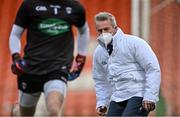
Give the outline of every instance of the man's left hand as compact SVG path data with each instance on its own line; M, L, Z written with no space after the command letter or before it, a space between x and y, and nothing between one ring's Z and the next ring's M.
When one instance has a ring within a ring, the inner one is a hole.
M142 103L142 107L148 112L153 111L155 108L155 103L150 101L144 100Z

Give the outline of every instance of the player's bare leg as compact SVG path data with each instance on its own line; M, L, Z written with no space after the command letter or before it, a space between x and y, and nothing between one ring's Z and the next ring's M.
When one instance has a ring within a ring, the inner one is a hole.
M19 97L18 101L19 99L18 103L14 104L14 107L13 105L11 115L14 116L34 116L36 108L37 103L39 99L41 93L37 92L39 93L28 94L30 93L25 93L19 90Z
M11 116L20 116L19 103L15 103L12 107L11 112Z
M53 92L49 92L46 100L47 102L47 109L49 113L50 116L59 116L57 115L61 114L61 112L63 104L64 97L60 92L56 91L51 91Z
M35 107L25 107L19 106L21 105L17 103L15 104L14 105L12 108L11 116L33 116L35 112Z
M34 116L35 110L35 106L31 107L24 107L20 106L20 116Z

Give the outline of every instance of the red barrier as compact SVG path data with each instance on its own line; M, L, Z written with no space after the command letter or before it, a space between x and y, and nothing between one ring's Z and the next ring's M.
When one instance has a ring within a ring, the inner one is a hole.
M10 113L11 106L17 99L17 93L16 76L12 74L10 70L11 60L9 49L8 40L9 42L9 34L18 8L22 0L1 0L0 9L0 96L0 115L9 115ZM81 0L82 4L85 6L87 13L87 19L90 27L91 35L92 38L96 36L95 28L93 20L94 15L100 11L106 11L110 12L115 15L116 18L119 25L125 32L129 33L130 31L130 9L131 3L130 5L130 0ZM91 70L92 62L92 57L91 53L90 53L87 60L88 60L86 65L85 70ZM95 97L93 97L94 102L88 102L91 103L95 103ZM73 107L69 106L67 106L71 109ZM79 109L80 111L83 109ZM66 113L68 116L68 111L67 113ZM90 95L92 95L91 92ZM24 38L23 41L25 40Z

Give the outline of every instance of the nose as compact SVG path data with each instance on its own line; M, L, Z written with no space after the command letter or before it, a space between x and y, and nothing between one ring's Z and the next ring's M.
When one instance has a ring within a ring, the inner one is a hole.
M98 30L98 35L100 35L105 32L103 29L99 29L101 30Z
M105 33L105 31L106 30L102 29L102 33Z

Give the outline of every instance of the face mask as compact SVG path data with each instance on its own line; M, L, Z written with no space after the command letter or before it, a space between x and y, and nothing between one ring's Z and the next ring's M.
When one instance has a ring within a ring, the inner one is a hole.
M113 37L111 33L102 33L97 39L98 43L103 47L107 48L108 44L109 44L113 41L112 40Z

